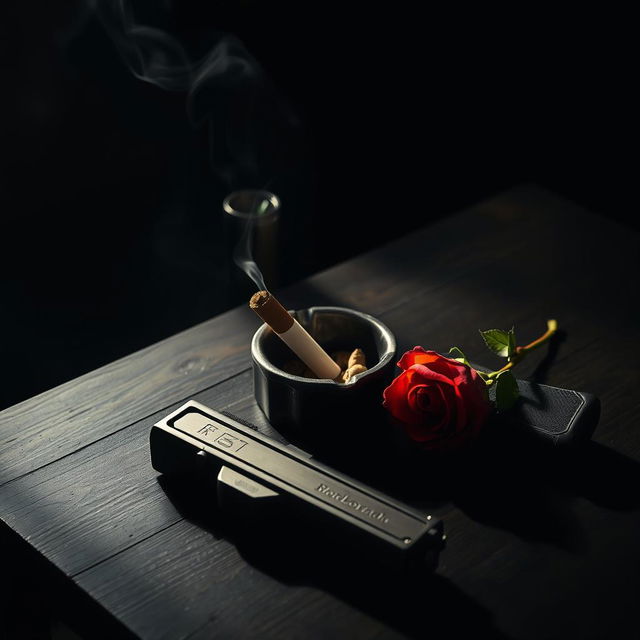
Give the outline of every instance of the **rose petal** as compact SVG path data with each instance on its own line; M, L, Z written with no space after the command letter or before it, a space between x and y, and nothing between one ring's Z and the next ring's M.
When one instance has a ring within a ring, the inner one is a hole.
M450 433L454 430L458 411L457 406L457 402L454 388L450 386L439 385L439 390L442 395L442 400L443 404L446 408L445 419L443 422L442 428L446 433Z
M451 417L450 401L443 390L442 385L435 384L425 388L434 400L434 411L430 412L420 412L422 416L422 421L405 425L405 430L412 439L419 442L426 442L446 435ZM409 397L410 399L418 393L420 389L424 390L425 386L419 386L409 390Z
M491 405L489 401L487 389L485 382L480 377L475 370L468 367L465 373L454 380L454 384L460 396L463 400L467 417L467 421L468 425L474 433L477 433L485 423L491 412Z
M408 394L408 401L409 405L413 411L422 415L425 425L430 428L440 425L444 421L448 421L450 412L449 408L439 384L435 383L428 385L418 384L410 388Z
M418 375L425 381L433 381L450 386L453 386L453 381L444 375L435 371L428 366L423 364L414 364L407 370L415 372Z
M423 412L428 423L431 427L446 430L455 413L455 396L453 388L447 385L435 383L428 386L428 392L430 400L429 411Z
M455 431L458 432L462 431L467 425L467 420L468 414L466 400L459 386L453 386L455 397L456 410Z
M430 384L418 384L412 387L409 392L409 399L413 409L417 411L421 411L426 414L434 414L439 415L443 412L442 394L438 390L438 383L432 383Z
M430 354L434 354L436 352L427 352L420 346L416 346L410 351L405 352L396 365L405 371L414 364L423 364L427 362L431 362L432 358Z
M452 380L469 368L464 363L460 363L455 360L445 357L433 352L438 357L433 362L429 364L430 368L439 373Z
M384 392L383 404L401 424L407 435L427 449L446 450L458 448L475 437L485 423L491 411L486 385L475 370L464 364L418 346L403 355L397 365L404 370Z
M412 384L412 378L416 375L410 371L406 371L396 377L388 387L383 391L383 406L388 409L393 416L404 423L411 424L418 424L423 422L423 415L412 410L409 404L408 397L409 390Z
M428 390L428 385L424 384L415 384L409 388L407 397L408 403L412 411L419 413L429 413L428 403L429 405ZM426 403L421 397L426 396Z

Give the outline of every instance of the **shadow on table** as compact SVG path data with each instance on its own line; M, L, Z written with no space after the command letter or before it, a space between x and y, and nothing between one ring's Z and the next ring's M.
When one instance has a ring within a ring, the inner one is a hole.
M555 448L504 427L493 430L472 452L445 457L427 456L408 449L406 440L393 443L385 427L376 434L368 424L365 432L355 435L352 444L337 449L332 442L323 452L321 444L302 447L315 452L320 460L378 489L413 505L436 511L453 504L478 522L512 532L522 539L550 544L572 552L585 551L587 542L584 530L573 508L576 497L583 497L602 507L614 510L631 510L640 507L640 463L591 440L565 449ZM558 356L567 337L565 332L559 331L550 342L545 355L528 378L534 383L544 383L550 368Z
M587 542L584 529L573 509L576 498L582 497L606 509L623 511L639 509L640 463L592 440L564 451L555 449L517 434L499 433L485 439L469 453L446 457L431 457L416 453L413 457L393 452L391 448L360 447L344 448L341 456L317 455L320 460L381 491L428 512L443 513L453 505L478 522L512 532L524 540L547 543L572 552L585 551ZM359 456L351 455L356 450Z
M305 526L292 517L244 517L227 513L214 508L203 509L203 504L211 505L211 488L201 494L193 490L193 484L160 477L159 481L167 495L183 517L219 537L223 537L235 545L247 563L284 584L311 587L331 594L352 607L409 637L420 638L437 632L475 634L498 639L507 637L494 626L490 613L446 579L425 569L403 570L381 565L371 556L355 548L342 545L338 539L327 537L324 531ZM336 618L329 621L328 628L340 628L340 616L345 615L345 627L349 624L344 611L338 608L333 611Z
M566 451L553 450L537 443L514 436L489 439L468 454L444 459L422 457L414 459L411 464L387 466L385 475L377 480L371 474L368 480L383 490L413 505L436 511L452 503L475 521L512 532L522 539L547 543L572 552L585 551L587 542L584 529L574 511L575 498L583 497L603 508L621 511L639 509L640 463L594 441L590 441Z
M333 465L391 495L428 511L446 513L454 506L475 521L514 533L518 538L551 544L575 553L585 552L587 540L581 523L574 511L576 497L583 497L602 507L613 510L631 510L640 507L640 464L592 440L578 448L564 452L553 451L527 441L500 438L484 443L471 454L447 460L414 460L414 464L392 464L388 452L381 453L387 459L368 457L368 467L348 465L348 461L330 461ZM291 514L271 513L261 520L220 512L214 506L215 478L207 488L200 483L178 482L160 477L161 485L182 516L202 528L233 543L248 563L283 583L309 586L329 592L353 607L410 637L419 637L435 631L487 631L491 637L503 637L495 627L490 613L444 577L423 572L401 573L379 567L374 558L356 549L347 548L324 536L324 531L304 529Z
M362 448L361 443L345 457L318 454L321 460L395 497L426 510L444 513L454 505L475 521L511 532L520 538L550 544L578 553L586 549L587 541L583 526L574 512L575 497L584 497L607 510L631 510L640 507L640 464L592 440L567 451L554 450L519 435L502 433L484 440L470 453L447 458L416 456L410 459L393 453L387 446ZM211 505L211 493L199 498L191 488L161 480L162 486L179 511L189 521L231 541L250 564L286 584L307 585L330 592L353 607L408 636L417 638L433 632L489 632L490 637L503 637L495 627L490 613L442 576L418 572L400 573L380 568L372 558L329 541L321 531L299 530L294 518L286 517L254 521L227 517L201 505ZM561 339L556 339L530 379L541 383L558 352ZM337 300L321 299L316 304L336 304Z

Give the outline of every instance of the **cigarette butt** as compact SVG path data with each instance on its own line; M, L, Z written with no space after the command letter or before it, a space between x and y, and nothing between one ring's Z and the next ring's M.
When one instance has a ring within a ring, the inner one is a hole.
M355 365L362 365L366 367L366 358L364 353L361 348L356 348L349 357L347 366L347 370Z
M350 367L344 372L343 377L344 382L348 382L351 378L360 373L367 371L367 367L361 364L355 364Z
M331 353L331 357L338 365L342 371L347 370L348 366L350 354L348 351L336 351Z

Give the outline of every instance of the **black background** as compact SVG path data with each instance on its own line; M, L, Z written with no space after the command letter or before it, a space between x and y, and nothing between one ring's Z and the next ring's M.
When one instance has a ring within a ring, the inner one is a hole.
M627 15L561 14L522 4L517 14L461 11L450 15L397 3L358 9L322 4L289 6L255 2L215 3L135 3L129 26L152 25L154 38L132 40L109 3L24 3L13 0L4 4L0 31L3 98L0 107L0 204L2 231L0 354L4 367L0 407L6 407L244 302L246 293L229 287L229 248L223 233L221 203L224 196L235 188L266 187L282 197L280 286L401 235L517 183L532 181L636 229L634 164L632 43L626 31ZM172 77L155 84L143 80L131 57L131 41L151 52L159 34L178 40L192 68L221 42L232 42L236 58L219 59L191 93Z

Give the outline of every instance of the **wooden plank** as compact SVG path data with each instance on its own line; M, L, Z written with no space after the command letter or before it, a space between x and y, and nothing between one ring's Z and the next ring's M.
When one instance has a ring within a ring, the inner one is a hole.
M327 574L301 554L288 559L281 548L266 562L264 549L247 547L228 545L224 530L183 522L127 550L107 562L76 576L75 581L142 638L181 637L253 637L263 628L265 637L376 637L394 637L396 633L410 635L423 626L425 615L435 618L429 625L431 631L463 627L492 630L493 623L514 637L544 637L546 626L556 619L568 633L573 619L578 637L589 637L589 628L603 630L603 615L623 611L606 597L612 588L628 593L623 606L629 606L638 577L615 541L631 549L640 526L637 510L612 513L581 502L573 512L574 495L546 494L549 485L534 476L539 491L530 493L531 485L522 484L524 473L533 471L530 463L510 479L518 488L505 491L504 485L482 485L494 491L484 506L506 510L501 521L490 511L465 513L464 495L456 496L463 509L445 514L450 543L443 555L439 578L404 579L400 591L395 580L368 574L359 578L334 566ZM560 545L567 526L575 526L589 537L576 548ZM479 483L474 467L463 480L470 485ZM608 621L612 628L622 628L624 616ZM594 581L594 564L608 580ZM536 509L524 522L518 520L534 505ZM593 605L580 615L585 600ZM557 612L559 594L565 611ZM496 613L495 622L489 619L488 610ZM486 637L501 637L494 629ZM522 500L537 498L532 504ZM540 540L546 529L548 538Z
M534 476L535 466L529 461L512 481L536 495L534 487L540 485L551 503L537 501L536 506L542 510L527 519L528 504L514 512L517 493L507 492L508 501L502 514L484 513L487 524L479 526L456 510L444 512L447 528L460 533L454 536L454 547L443 554L443 574L462 584L477 602L488 603L489 609L501 611L500 625L522 637L527 637L527 628L541 609L545 614L537 618L534 627L543 634L544 624L558 615L557 606L558 582L553 590L547 589L540 597L536 597L550 575L560 570L563 576L560 589L569 602L579 603L588 588L590 602L605 601L607 588L604 582L600 588L587 580L584 567L599 557L601 565L607 562L619 572L615 584L620 586L631 577L615 547L616 533L604 525L609 516L605 509L595 516L592 504L579 511L577 522L599 522L592 534L593 547L575 558L575 550L568 553L562 549L562 540L571 535L571 524L563 523L559 533L547 534L544 526L534 526L535 518L554 516L554 502L563 497L553 482L566 482L575 470L575 465L567 472L556 468L550 485ZM496 319L509 310L490 286L485 289L462 287L464 294L455 304L455 295L461 292L455 287L466 282L463 278L452 287L434 292L428 300L413 301L413 329L440 342L468 322L475 325L482 315L487 294L494 297ZM557 376L563 379L565 370L572 372L568 382L581 380L586 386L598 383L599 377L590 365L594 362L607 363L607 350L600 345L593 345L593 332L603 323L587 304L583 310L578 303L579 314L568 313L565 321L571 340L564 352L563 366L557 368ZM567 308L566 298L567 282L571 282L579 270L569 268L576 253L569 251L564 262L567 270L547 284L543 278L541 283L530 277L525 292L504 298L518 305L518 320L525 321L525 331L534 331L550 312L540 313L527 323L539 303L546 300L553 308ZM151 607L147 601L148 613L127 609L123 595L131 586L118 581L116 568L125 559L113 558L104 563L116 583L108 587L111 596L106 596L110 608L135 628L136 624L153 624L148 614L163 607ZM204 612L195 622L195 637L205 637L215 631L220 617L224 622L234 609L233 603L216 603L217 622L207 623ZM137 554L142 565L146 556L153 557L162 549L171 557L173 552L170 546L154 538L142 542L129 552ZM399 333L411 327L405 305L382 315ZM541 553L535 544L523 543L508 533L512 528L521 535L561 545L558 551ZM79 583L89 590L103 584L99 566L75 578ZM625 387L624 375L610 380L610 386L601 387L605 400L616 401L620 399L615 390ZM283 614L281 621L272 621L266 613L267 621L263 619L260 624L273 624L278 633L301 631L290 626L290 616ZM632 511L619 519L622 525L635 535L638 530L638 513ZM338 607L332 610L331 621L352 629L354 621ZM598 628L598 615L584 615L578 627L587 633L590 628ZM527 596L509 600L509 609L500 604L512 590L514 581ZM610 291L600 290L589 301L596 306L609 302ZM436 313L423 328L414 318L424 318L427 310L435 308ZM183 561L177 560L161 571L159 575L171 575ZM463 494L454 498L463 509L471 507ZM568 619L573 619L580 611L572 610L561 622L568 628ZM615 416L605 416L605 429L611 428L612 418L620 417L620 410ZM531 569L534 579L530 588L526 586L527 568ZM477 577L470 590L468 572L472 567ZM305 613L313 619L313 603L305 602ZM190 577L184 583L196 588L203 583ZM477 511L484 504L480 501L471 512L474 518L483 518ZM316 630L320 635L331 632L325 622ZM518 270L511 275L519 282L523 282L519 276L528 274L525 269L522 275ZM535 478L527 483L521 471L529 472ZM197 553L206 553L207 545L196 545ZM486 588L487 576L494 576L491 590ZM502 486L489 484L492 496ZM626 479L639 477L635 469L626 475ZM494 532L495 525L507 528L507 532ZM636 436L631 448L637 452L639 443ZM629 401L621 403L622 413L629 408ZM630 462L622 457L617 463L623 467ZM611 275L606 269L595 281ZM608 360L615 371L618 358ZM518 469L517 462L507 468L515 473ZM637 346L637 331L629 338ZM564 507L576 498L569 496ZM392 627L402 628L396 619ZM499 558L509 558L508 563L500 562ZM472 498L477 501L477 492L472 492ZM549 276L551 272L543 270L543 276ZM477 476L473 476L473 484L478 484ZM496 505L489 502L488 506L496 510ZM248 624L249 633L256 628ZM388 629L378 630L384 636ZM628 326L628 318L621 321ZM158 594L159 602L165 597ZM476 543L479 538L485 545ZM572 361L573 370L567 366ZM569 525L569 531L561 531Z
M72 575L135 543L183 519L157 481L157 473L152 469L149 454L149 432L152 425L182 404L182 400L122 430L54 463L4 485L0 490L4 523L67 574ZM251 395L251 373L247 371L198 394L193 398L223 410ZM267 435L274 435L271 428Z
M284 607L272 615L262 610L245 625L234 620L234 607L257 597L260 610L268 599L291 597L267 576L247 581L245 564L230 592L239 597L226 599L215 612L220 618L210 623L211 598L196 596L199 592L214 596L215 584L207 588L208 580L236 580L213 564L212 574L204 567L202 581L186 577L200 570L189 562L232 553L211 540L199 525L184 523L161 491L150 486L146 433L154 418L143 420L51 465L4 486L0 494L10 525L70 575L79 572L76 581L133 628L161 632L165 611L170 629L187 628L196 637L206 637L218 628L237 632L264 627L268 633L301 632L307 620L317 620L317 630L333 632L362 624L364 638L378 633L392 637L402 627L398 619L372 624L381 614L365 608L364 618L355 617L349 607L359 604L352 592L345 597L350 606L319 596L315 588L292 597L298 613L287 623ZM287 292L292 298L345 304L370 310L365 305L380 305L380 314L401 339L401 349L419 343L443 350L453 338L475 359L483 352L475 329L487 320L504 326L503 317L509 312L524 336L536 337L547 316L557 309L569 309L562 323L569 332L549 382L598 391L608 403L599 435L623 451L640 453L638 438L628 429L637 415L637 403L629 394L632 365L622 356L612 354L605 343L592 341L606 327L600 309L611 308L626 284L613 281L611 288L602 285L619 271L632 269L638 253L630 252L638 238L620 236L619 230L586 215L581 236L586 246L566 245L574 224L583 219L579 212L558 215L564 205L542 198L549 211L543 218L551 226L538 230L532 214L541 204L533 195L534 205L520 206L515 220L527 233L498 255L503 270L492 280L499 239L483 244L485 260L476 267L457 250L448 254L461 259L455 268L448 268L445 252L430 264L436 276L410 274L406 263L396 260L408 246L415 256L421 247L397 242L379 253L375 264L363 270L359 260L316 277L308 288L301 285ZM456 509L444 508L448 527L461 532L455 555L445 554L452 579L469 588L464 571L474 565L490 573L497 570L479 559L484 549L474 542L479 536L498 553L527 565L536 553L492 533L491 524L479 530ZM243 374L202 394L203 402L224 402L257 420L260 416L248 393L249 373ZM616 326L627 332L625 345L638 346L637 325L627 298L616 303ZM579 257L615 239L620 252L613 260L609 246L605 265L585 266ZM373 270L393 290L375 299L370 290L352 284L367 281L366 272ZM582 509L580 518L598 518L597 550L614 536L605 532L605 513ZM177 526L193 544L191 560L169 542ZM497 218L495 229L498 235L510 210L493 204L479 217ZM543 245L535 268L526 262L530 242ZM636 531L635 512L618 521L630 531ZM500 588L485 600L491 609L499 606ZM160 587L176 573L175 594ZM174 611L171 599L186 602L190 609ZM347 293L335 285L350 273L356 273L346 284ZM167 560L160 569L152 565L157 556ZM466 599L456 589L451 604ZM148 589L137 597L135 588L148 585ZM573 565L567 575L581 578ZM537 579L540 585L547 574L542 570ZM157 623L147 618L161 611ZM474 556L465 559L465 544ZM340 585L332 585L332 593L340 592ZM47 519L47 506L56 510ZM540 566L551 567L544 557ZM141 562L139 571L130 562ZM590 272L590 280L578 276ZM636 478L633 471L624 478ZM615 464L609 471L615 477Z
M503 321L505 317L513 318L512 312L507 309L508 315L495 297L495 285L492 279L493 263L474 271L472 278L459 277L450 287L432 291L426 288L419 291L411 305L411 312L421 318L428 318L429 322L423 325L430 333L422 339L421 324L412 337L401 340L401 350L410 347L415 340L444 351L452 340L451 335L468 350L467 344L471 345L470 355L479 360L485 352L476 333L476 327L484 322L510 324ZM519 250L502 258L503 269L509 271L514 279L524 285L520 294L510 294L509 299L518 311L517 325L529 330L529 338L534 338L544 325L544 318L550 315L556 300L560 303L565 294L562 286L558 287L555 279L549 286L543 283L548 274L536 281L526 282L527 270L518 269ZM403 307L399 307L395 314L393 309L388 313L379 314L395 328L399 337L410 335L405 324L412 321ZM532 309L544 303L550 312L544 315L531 313ZM575 335L580 326L576 326L570 331L575 343ZM478 287L475 283L487 280L487 287ZM491 301L488 314L484 304L487 298ZM442 336L442 340L433 343L433 337ZM588 325L587 330L592 331L596 328ZM597 304L599 300L591 298Z
M446 579L448 597L439 602L438 612L466 613L470 601L481 605L470 611L486 625L486 611L500 612L496 621L502 632L519 637L540 637L549 623L557 619L568 634L573 619L580 637L588 636L590 628L603 630L602 613L622 613L622 607L606 597L612 588L628 593L631 585L638 586L638 574L620 548L633 549L640 529L638 501L632 494L640 481L639 464L595 445L585 457L560 462L546 459L542 476L538 459L485 459L466 469L457 480L448 477L451 504L441 510L450 537L447 550L443 553L440 575ZM240 549L252 567L239 563L232 572L220 568L219 530L209 537L201 526L182 523L179 536L164 531L75 577L76 582L142 637L170 637L174 630L189 628L196 638L237 633L249 637L264 626L266 637L309 636L345 635L358 624L363 637L382 637L405 630L409 620L416 624L416 617L388 593L393 582L384 580L345 587L335 583L346 578L338 569L334 583L325 584L326 576L314 566L304 578L313 588L296 590L294 598L282 592L282 577L277 566L256 564L249 549ZM379 620L380 626L372 629L369 620L354 616L353 606L360 605L356 593L366 593L373 599L357 607L373 618L380 615L373 603L381 604L370 591L383 592L408 618L399 615ZM250 603L251 612L238 628L234 626L240 611L245 612ZM434 587L421 584L416 593L433 596ZM597 481L595 496L592 476L597 468L605 477ZM582 349L581 369L594 359ZM594 565L607 579L593 582ZM254 570L276 579L265 582L254 575ZM584 600L593 603L588 612L579 616ZM327 589L331 595L320 600L316 590ZM175 540L188 545L190 556L186 556ZM620 617L606 624L623 629ZM558 594L567 610L558 612ZM272 607L272 603L286 602L284 608ZM634 419L630 415L625 422L628 429ZM140 589L145 597L134 597ZM623 602L630 606L630 594ZM635 434L635 448L640 441Z
M319 628L337 632L331 637L343 637L344 631L362 626L370 635L376 626L365 616L316 589L278 581L247 563L234 546L222 538L219 533L196 527L188 522L182 522L156 536L154 540L154 556L136 546L123 554L106 570L90 570L84 575L82 585L94 599L106 603L142 638L171 639L186 637L207 626L210 637L249 638L304 637L304 632ZM173 593L161 610L156 609L158 595ZM338 628L331 624L332 619L341 621ZM133 599L124 594L140 594ZM335 617L336 608L344 615Z
M421 637L426 627L429 634L450 631L458 637L474 632L483 637L500 638L487 611L444 578L418 573L413 577L403 577L400 589L397 577L382 573L374 563L353 564L349 556L330 559L321 551L315 557L299 547L274 549L249 542L239 549L222 538L220 532L206 530L183 522L155 536L146 548L139 545L124 552L103 568L93 568L75 579L96 600L102 602L139 637L159 639L188 638L203 640L207 638L389 638ZM158 601L166 602L166 606L158 606Z
M0 482L5 482L75 451L155 412L158 407L168 406L184 397L232 376L247 367L247 341L259 323L247 312L237 309L150 347L2 412L0 419L3 441L0 451Z
M155 412L158 405L165 406L234 375L247 366L249 338L259 323L246 309L236 309L166 340L8 409L0 413L0 429L3 438L0 450L0 484L47 464ZM524 238L535 233L537 227L526 204L530 199L541 198L545 205L544 217L550 221L565 213L565 202L526 188L514 191L363 256L326 271L283 293L282 301L291 307L328 303L354 307L377 315L417 294L425 295L432 289L444 286L480 266L493 263L503 254L522 250L508 241L510 224L522 224ZM472 260L469 251L479 236L485 240L474 248ZM510 216L509 225L503 221Z
M0 490L4 521L64 571L72 575L173 524L179 518L174 509L165 510L166 498L156 483L149 465L147 434L151 425L178 405L172 405L99 442L42 469L10 483ZM381 316L405 343L401 350L418 342L441 351L447 351L452 335L467 336L474 349L467 349L475 360L481 361L481 353L486 353L476 329L486 317L483 301L492 291L490 265L464 278L457 279L454 287L438 289L411 301L411 313L407 312L406 305L394 308ZM196 395L199 400L221 409L228 407L262 425L264 431L268 425L252 399L250 374L246 372ZM531 340L544 328L544 317L536 316L539 298L563 294L562 281L527 288L532 301L521 301L518 311ZM567 326L572 339L565 349L565 359L589 344L593 334L593 327L583 327L583 317ZM495 300L489 318L497 317L509 310L507 305ZM469 283L487 279L487 287L472 287ZM570 386L555 372L556 378L548 381ZM582 353L581 363L591 358L593 353ZM532 356L529 363L529 371L540 358ZM525 276L514 270L514 274L521 282ZM575 379L579 388L589 381ZM578 371L590 371L589 366L581 366ZM69 525L69 514L73 514L73 526ZM93 538L100 540L101 546L94 545ZM460 286L467 292L459 296Z

